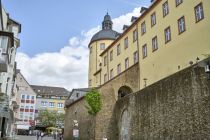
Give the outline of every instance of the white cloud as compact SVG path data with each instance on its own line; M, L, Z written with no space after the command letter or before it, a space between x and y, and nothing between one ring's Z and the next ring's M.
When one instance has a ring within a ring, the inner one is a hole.
M59 86L67 88L67 89L87 87L88 79L87 80L88 72L88 57L89 52L87 47L89 42L91 38L96 32L100 30L100 25L87 31L82 31L80 35L76 37L69 38L69 44L61 48L59 52L47 53L39 53L33 57L29 57L28 55L18 51L17 56L18 68L21 69L21 72L26 78L30 84L44 85L55 86ZM136 8L131 12L113 19L114 30L121 32L124 24L130 24L130 20L132 16L139 16L140 8Z

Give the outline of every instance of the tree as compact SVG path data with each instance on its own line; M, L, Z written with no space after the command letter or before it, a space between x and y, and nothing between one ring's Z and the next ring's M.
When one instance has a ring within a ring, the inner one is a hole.
M96 115L101 109L102 104L101 101L101 96L99 92L97 92L99 91L95 89L91 89L91 91L90 91L85 95L85 99L88 104L89 105L85 107L88 109L88 113L92 115Z
M57 113L57 111L41 110L40 109L38 116L37 120L38 119L40 121L41 125L48 127L56 127L62 125L64 121L64 114L62 113Z

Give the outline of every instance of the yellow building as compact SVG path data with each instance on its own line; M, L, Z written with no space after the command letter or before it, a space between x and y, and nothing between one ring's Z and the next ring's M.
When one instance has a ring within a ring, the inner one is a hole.
M132 19L132 24L124 30L124 32L114 39L103 38L98 40L91 40L89 46L90 50L89 69L89 87L96 87L102 85L107 82L135 64L138 64L140 73L139 76L139 90L179 71L188 67L193 64L205 59L208 54L210 54L209 38L210 34L210 9L208 8L210 4L210 0L154 0L149 8L142 8L140 17ZM101 51L100 46L101 43L105 43L105 49Z
M39 110L44 110L44 109L52 111L55 111L59 113L65 113L64 107L65 101L69 95L69 90L68 92L65 88L59 87L41 86L34 85L31 85L32 89L36 92L37 95L36 100L36 112L37 114Z

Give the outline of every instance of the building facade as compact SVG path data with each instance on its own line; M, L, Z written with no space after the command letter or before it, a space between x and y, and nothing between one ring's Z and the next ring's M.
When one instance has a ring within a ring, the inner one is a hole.
M19 107L19 109L15 112L16 124L17 133L22 130L29 130L29 126L30 127L35 125L35 116L36 98L36 94L32 88L31 88L29 84L21 73L20 70L17 70L16 81L17 92L16 101Z
M21 24L12 19L2 6L1 1L0 2L0 136L3 137L11 136L13 130L14 118L14 112L17 108L16 103L13 99L15 95L14 91L13 93L15 79L16 63L15 61L16 51L20 44L20 42L18 38L18 35L21 31Z
M103 51L97 51L101 47L92 44L99 44L98 40L96 41L91 41L89 45L90 50L89 75L89 87L93 87L102 86L134 65L138 64L139 68L139 77L135 77L139 79L139 90L140 90L158 81L205 59L210 53L209 41L208 40L210 25L208 2L210 1L206 0L185 1L181 0L154 0L148 8L142 8L141 15L137 18L132 18L132 22L130 26L125 26L123 33L119 36L108 43L106 43L107 39L102 38L100 43L108 44ZM101 62L98 64L98 59Z
M65 88L59 87L41 86L35 85L31 85L31 86L36 93L37 95L36 112L38 116L39 109L40 110L46 110L44 109L51 111L55 111L59 113L65 113L64 108L65 101L69 95L69 90L68 92Z

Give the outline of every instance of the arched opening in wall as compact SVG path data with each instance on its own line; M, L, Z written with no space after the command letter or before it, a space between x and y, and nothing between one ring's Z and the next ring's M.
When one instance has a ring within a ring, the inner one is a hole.
M127 86L123 86L119 88L118 93L118 99L122 98L129 94L133 92L131 88Z
M120 129L119 128L120 132L120 135L119 140L130 140L130 124L131 118L129 113L127 109L125 110L124 110L121 116Z

